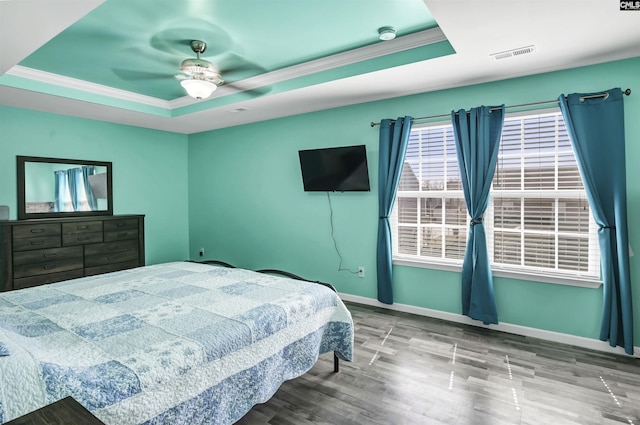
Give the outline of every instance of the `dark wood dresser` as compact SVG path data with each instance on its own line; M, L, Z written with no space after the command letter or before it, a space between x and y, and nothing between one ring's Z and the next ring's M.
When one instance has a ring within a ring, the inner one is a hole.
M0 291L7 291L40 285L75 278L131 268L145 265L144 238L144 215L115 215L68 218L8 221L0 221Z

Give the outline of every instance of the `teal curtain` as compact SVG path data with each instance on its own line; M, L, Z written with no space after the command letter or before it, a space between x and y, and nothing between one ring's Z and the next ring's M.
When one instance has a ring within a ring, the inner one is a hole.
M620 88L605 91L603 97L598 94L572 94L559 96L559 102L576 157L594 219L599 227L598 234L601 258L601 269L603 284L603 312L601 324L600 340L609 341L611 346L622 346L627 354L633 355L633 321L627 224L627 214L624 118L623 95Z
M377 276L378 300L384 304L393 304L392 269L392 255L391 232L389 218L395 201L396 193L402 170L408 141L412 125L412 117L406 116L404 118L400 117L396 120L386 119L381 121L379 141L379 167L378 174L379 210L379 219L377 245Z
M67 169L67 177L70 196L74 211L79 211L81 205L81 201L79 197L82 192L82 169L80 168Z
M60 212L64 211L65 207L65 196L67 192L67 174L65 170L54 171L54 179L55 183L54 192L55 199L54 200L54 212Z
M486 236L483 217L489 202L489 194L495 170L505 111L504 105L497 107L480 106L469 111L452 111L452 120L457 151L457 157L467 209L471 219L462 271L462 306L463 314L487 324L498 324L498 317L494 294L493 282L489 256L486 244Z
M84 186L87 202L89 206L91 211L94 211L98 209L98 204L93 192L92 187L89 180L89 176L96 174L95 166L82 166L82 175Z

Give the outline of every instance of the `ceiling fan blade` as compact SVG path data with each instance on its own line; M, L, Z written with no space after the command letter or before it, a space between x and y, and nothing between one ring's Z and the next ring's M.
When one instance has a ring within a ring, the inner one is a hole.
M268 70L238 55L231 53L227 53L214 64L217 66L224 79L232 82L239 81L268 72Z
M146 71L142 71L130 69L116 68L112 68L113 73L123 80L128 81L146 80L159 79L165 79L173 77L173 74L150 72Z
M242 82L237 83L225 83L223 86L229 87L233 89L246 94L252 97L258 97L264 95L268 93L272 90L271 86L252 87L246 84L242 84Z
M181 58L176 56L169 55L165 53L154 50L147 46L139 45L122 50L111 62L111 68L114 73L124 79L136 79L135 71L139 71L143 76L145 72L151 74L162 74L169 76L175 73L179 68Z

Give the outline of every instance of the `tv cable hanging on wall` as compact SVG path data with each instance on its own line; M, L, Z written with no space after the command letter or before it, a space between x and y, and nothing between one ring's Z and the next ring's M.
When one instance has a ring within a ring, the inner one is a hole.
M340 252L335 238L334 231L333 214L333 210L330 196L330 192L326 191L330 212L330 221L331 235L333 242L335 250L339 258L339 263L337 271L342 272L340 271L345 271L355 275L359 274L358 270L354 271L348 268L343 268L342 266L343 262L343 258Z

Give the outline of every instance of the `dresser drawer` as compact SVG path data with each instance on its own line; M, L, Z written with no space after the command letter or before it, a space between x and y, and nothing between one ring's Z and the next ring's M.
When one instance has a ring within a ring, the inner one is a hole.
M37 249L61 247L61 240L59 235L55 236L32 237L28 238L14 238L12 243L14 251L39 250Z
M126 240L122 241L108 242L97 244L87 245L85 248L85 267L92 267L114 263L118 263L128 261L137 261L139 257L139 246L137 240Z
M82 221L84 222L62 223L62 246L79 245L90 243L102 242L103 240L102 232L103 228L102 221Z
M63 259L40 263L31 263L14 266L13 271L14 278L19 278L67 271L77 269L83 269L83 260L81 256L80 258Z
M65 234L62 235L62 246L82 245L90 243L95 243L103 241L103 236L102 232L96 232L92 233Z
M107 242L113 241L137 239L139 234L138 229L139 223L138 219L132 218L134 219L127 219L104 221L104 241Z
M86 268L84 270L85 275L88 276L105 273L116 271L129 269L144 265L137 260L133 260L135 261L130 261L111 264Z
M93 256L97 255L110 254L118 252L127 251L133 251L138 252L139 248L138 241L136 240L123 240L125 241L104 242L106 243L91 244L86 246L84 251L86 256Z
M82 259L83 255L83 250L81 246L77 246L75 247L53 248L16 252L13 256L13 263L14 267L19 265L32 263L41 263L58 260L76 258Z
M13 290L19 289L57 282L70 279L79 278L84 276L84 269L76 269L70 271L32 276L23 278L19 278L13 279Z
M90 233L102 232L103 228L102 221L88 221L84 222L64 223L62 225L62 234L65 235L79 234Z
M106 242L123 240L138 239L138 229L136 228L134 229L128 229L110 232L104 232L104 241Z
M85 261L85 267L91 267L110 264L123 262L130 261L137 261L138 257L138 250L131 250L129 251L124 251L105 254L94 255L90 256L86 256Z
M52 236L60 235L61 231L60 223L42 223L44 224L21 225L13 226L12 233L14 239L25 238Z
M104 228L105 232L114 232L122 230L131 229L138 229L139 221L136 217L131 219L107 220L104 223Z

